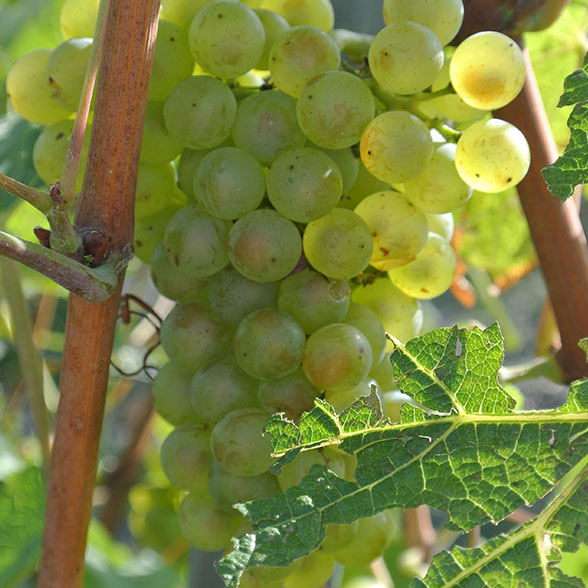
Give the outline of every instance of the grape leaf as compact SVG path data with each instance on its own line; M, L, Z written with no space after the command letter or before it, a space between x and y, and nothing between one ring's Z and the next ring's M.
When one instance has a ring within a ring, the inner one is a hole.
M262 565L284 565L320 546L327 523L346 523L398 505L408 509L425 503L449 513L448 528L466 530L488 521L498 522L520 506L531 504L547 494L566 474L588 454L588 380L572 385L565 405L553 411L513 412L513 401L496 380L503 358L502 338L497 324L485 330L440 329L403 344L397 341L391 359L401 389L416 401L403 406L400 423L392 424L382 418L376 395L360 399L339 415L322 399L296 424L279 415L273 415L265 429L271 434L274 454L282 457L277 466L300 451L327 445L338 445L341 450L358 457L354 481L343 480L322 466L314 466L300 484L283 494L237 506L253 524L253 532L234 541L234 551L219 562L218 569L228 587L235 587L244 568Z
M569 142L563 154L557 159L555 163L543 169L542 174L548 185L549 190L563 202L573 194L576 185L586 182L588 175L588 150L586 146L588 139L588 54L586 54L582 67L574 72L565 79L564 86L564 92L560 99L559 106L575 105L568 120L568 124L571 133Z

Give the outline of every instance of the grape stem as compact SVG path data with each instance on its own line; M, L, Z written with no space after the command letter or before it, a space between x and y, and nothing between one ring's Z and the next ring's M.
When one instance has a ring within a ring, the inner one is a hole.
M30 187L4 174L0 173L0 188L24 200L36 208L36 209L45 214L51 209L53 202L49 195L39 190Z
M446 141L456 143L459 139L462 133L454 129L448 125L443 122L441 118L434 118L428 120L429 127L437 130L443 137Z

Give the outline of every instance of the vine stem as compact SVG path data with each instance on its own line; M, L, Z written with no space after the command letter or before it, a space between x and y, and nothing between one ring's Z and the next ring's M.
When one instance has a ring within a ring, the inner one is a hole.
M30 187L4 174L0 173L0 188L24 200L45 214L49 212L53 204L51 197L47 194L36 189Z
M60 390L60 399L56 417L55 436L51 460L41 561L37 588L80 588L83 584L84 564L87 530L91 514L98 450L109 371L109 363L122 284L121 275L115 294L103 303L91 304L71 294L69 298ZM157 30L159 0L111 0L105 16L105 31L89 155L82 191L77 207L75 223L80 231L92 229L112 238L112 252L121 252L131 242L135 186L154 44Z

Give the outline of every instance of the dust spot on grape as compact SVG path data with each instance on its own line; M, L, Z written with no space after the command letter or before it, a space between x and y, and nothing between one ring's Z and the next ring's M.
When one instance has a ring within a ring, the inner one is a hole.
M294 165L290 165L288 169L291 170L295 169L294 168Z
M275 263L276 262L276 258L274 257L272 257L271 260L272 263Z
M479 173L475 173L475 177L479 178L480 176L480 174Z
M508 183L512 182L512 177L510 177L506 179L507 184Z
M426 288L421 288L420 290L422 291L420 292L427 293L430 291Z
M170 41L173 42L175 42L175 38L174 37L170 37Z
M220 12L217 16L217 18L221 19L222 17L223 19L223 14L221 13Z
M55 138L57 140L61 139L64 135L64 134L65 133L61 132L57 134Z
M143 245L141 241L140 240L136 240L135 242L138 247L141 247Z
M176 265L177 267L179 264L179 256L176 254L174 257L174 262Z
M382 247L380 247L380 252L381 250L382 254L386 256L389 255L390 251L386 248Z

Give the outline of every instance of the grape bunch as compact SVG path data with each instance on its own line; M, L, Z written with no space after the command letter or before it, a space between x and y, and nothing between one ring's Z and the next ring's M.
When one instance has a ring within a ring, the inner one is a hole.
M276 477L269 470L272 460L264 426L271 414L281 412L295 421L322 396L340 412L376 384L389 418L398 418L398 401L385 332L405 341L419 334L424 320L420 301L437 297L449 289L457 266L452 245L453 211L466 204L474 190L493 194L515 186L527 173L530 150L520 130L491 114L518 96L526 75L521 49L509 38L497 32L479 32L455 47L449 45L460 28L464 12L462 0L383 0L385 27L368 43L334 30L333 8L328 0L163 0L154 57L136 191L134 248L136 256L149 265L157 291L177 303L161 324L161 343L170 361L161 368L153 384L155 408L175 428L161 445L161 464L171 483L187 492L178 513L184 535L197 548L214 551L228 548L231 536L247 532L248 524L232 505L290 490L316 465L327 467L341 477L353 480L355 458L331 448L302 453ZM54 50L38 49L19 57L8 74L7 91L13 108L29 121L45 125L34 147L34 165L40 177L50 185L60 177L89 58L98 1L66 0L60 18L65 41ZM325 583L336 561L356 566L366 565L382 553L391 539L390 512L348 525L330 525L321 549L286 568L256 568L245 573L240 586L311 588ZM78 185L80 190L88 145L84 146Z

